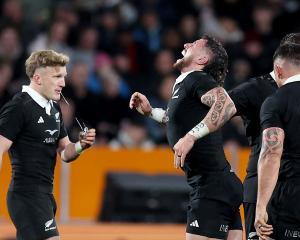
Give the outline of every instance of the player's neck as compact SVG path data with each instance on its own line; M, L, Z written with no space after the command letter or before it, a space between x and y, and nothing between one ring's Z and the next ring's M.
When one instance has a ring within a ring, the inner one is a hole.
M196 65L192 65L184 67L181 69L181 73L183 73L193 71L199 71L203 70L204 66L200 65L194 66Z
M36 91L38 93L47 100L49 101L51 100L47 98L42 92L39 86L40 85L38 85L33 82L32 81L29 85L29 87Z

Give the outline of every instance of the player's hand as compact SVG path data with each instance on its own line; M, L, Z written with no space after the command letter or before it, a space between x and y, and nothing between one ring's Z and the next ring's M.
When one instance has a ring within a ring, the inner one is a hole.
M189 134L186 134L183 138L179 139L179 141L175 144L173 148L174 152L174 167L176 168L183 167L185 162L186 156L192 148L196 139L195 137Z
M80 132L79 140L82 147L82 149L86 149L90 147L94 144L96 135L96 133L95 129L88 129L87 132Z
M129 104L129 106L131 109L135 108L138 112L144 115L149 116L152 110L152 108L146 96L138 92L134 92L136 93L132 94Z
M272 225L267 224L268 218L268 216L266 210L262 210L258 208L257 207L255 221L254 225L258 236L260 240L268 240L269 238L270 237L267 237L273 233L273 229Z

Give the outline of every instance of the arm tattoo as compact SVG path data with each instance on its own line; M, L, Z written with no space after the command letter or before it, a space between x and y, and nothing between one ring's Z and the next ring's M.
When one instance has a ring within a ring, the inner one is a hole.
M284 131L280 128L273 127L271 128L265 129L263 132L262 146L260 155L260 159L266 159L269 155L270 154L274 154L279 155L281 156L283 148Z
M217 101L215 103L213 107L213 110L211 116L211 123L215 126L217 126L219 120L221 116L221 114L225 105L225 104L227 97L225 93L220 89L217 89L216 93L217 97ZM225 118L224 120L221 122L224 122ZM225 117L223 116L222 116L223 118Z
M222 126L235 114L236 110L235 106L231 99L228 95L223 88L218 87L211 90L207 93L203 95L201 99L202 103L208 105L212 103L211 107L204 120L207 126L209 127L210 131L214 131L221 127Z
M201 97L201 102L206 105L210 107L210 109L207 114L203 120L207 126L209 128L210 132L215 131L221 127L235 114L236 110L235 106L231 99L223 88L219 87L218 87L209 91Z
M214 104L215 100L215 96L209 91L209 92L202 96L201 98L201 102L209 107L210 107Z
M222 118L222 124L223 124L229 120L230 120L230 119L235 113L235 106L233 102L229 103L225 108L224 116Z

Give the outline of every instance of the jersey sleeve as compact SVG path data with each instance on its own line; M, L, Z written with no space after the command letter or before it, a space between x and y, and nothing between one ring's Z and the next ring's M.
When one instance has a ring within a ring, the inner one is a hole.
M13 100L4 105L0 111L0 134L6 138L12 141L14 141L22 129L23 125L24 125L25 117L23 111L24 108L21 101L15 101Z
M263 131L264 130L268 128L273 127L283 128L281 119L280 115L280 111L278 108L279 104L278 104L274 95L269 97L264 101L264 102L261 108L260 115L260 120Z
M185 87L188 95L192 97L195 97L200 98L206 93L212 89L218 87L218 85L216 81L209 75L203 72L198 71L196 71L189 74L184 81Z
M249 82L246 82L235 88L227 92L234 103L237 111L236 116L247 115L248 112L251 107L251 101L250 101L252 93L253 93L253 84ZM253 96L254 98L255 100L255 96Z

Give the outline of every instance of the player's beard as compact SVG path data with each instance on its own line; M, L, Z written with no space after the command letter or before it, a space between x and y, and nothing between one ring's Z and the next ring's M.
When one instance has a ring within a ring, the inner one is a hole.
M180 71L181 71L181 70L184 66L184 58L180 58L182 59L178 59L173 65L174 68Z
M174 63L173 67L178 70L180 71L185 67L189 66L190 62L191 62L189 58L185 57L184 57L180 59L179 59Z

